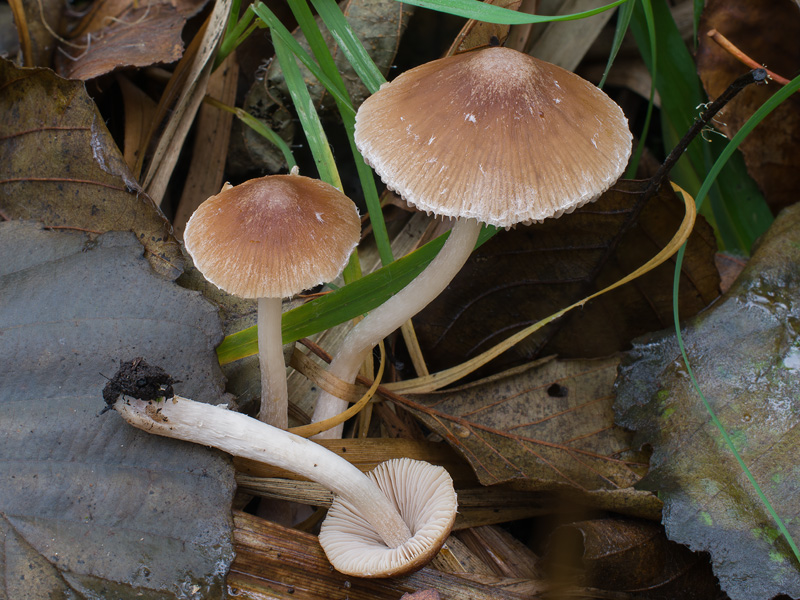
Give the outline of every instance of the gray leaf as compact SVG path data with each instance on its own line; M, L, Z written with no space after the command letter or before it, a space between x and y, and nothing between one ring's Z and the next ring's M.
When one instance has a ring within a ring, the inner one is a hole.
M28 222L0 222L0 424L0 536L5 552L0 554L0 596L11 598L83 597L90 598L221 598L225 573L233 556L230 511L234 482L230 461L215 451L145 434L128 426L113 412L98 417L106 375L113 376L122 361L139 356L166 369L177 381L176 391L199 400L220 402L222 380L213 350L221 336L217 313L198 293L188 291L153 273L132 233L107 233L92 241L82 234L48 232Z

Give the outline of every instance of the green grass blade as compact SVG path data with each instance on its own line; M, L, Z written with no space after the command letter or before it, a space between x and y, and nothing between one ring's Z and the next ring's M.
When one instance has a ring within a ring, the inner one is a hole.
M598 87L602 89L606 81L607 77L621 46L625 36L628 30L633 11L635 5L635 1L624 3L620 8L617 15L617 24L614 39L612 43L612 48L608 58L606 67Z
M337 4L328 0L311 0L315 8L342 51L370 93L375 93L386 80L365 49L357 36L350 26Z
M720 432L727 446L733 454L759 498L775 522L779 530L789 545L796 559L800 562L800 550L782 520L773 507L739 454L729 435L702 391L693 373L685 349L680 329L679 296L680 277L686 248L685 244L677 254L673 287L673 315L677 339L681 353L693 386L701 399L714 424ZM715 181L723 170L725 165L741 143L758 124L777 106L800 89L800 76L798 76L764 103L748 120L726 146L710 170L701 187L696 198L698 208L703 204Z
M515 25L575 20L593 16L629 1L630 0L617 0L607 5L595 9L573 14L554 16L533 15L525 13L521 13L497 6L484 3L479 0L400 0L405 3L420 7L480 21L498 24Z
M231 107L209 96L205 96L204 102L233 114L243 123L265 138L280 149L290 169L296 166L296 161L292 152L288 145L279 135L269 128L261 121L244 110L240 108Z
M349 100L328 77L310 55L302 48L289 31L269 8L261 2L249 7L265 25L269 27L273 36L279 38L309 70L315 77L337 101L341 102L343 107L349 107L349 111L355 112Z
M698 207L702 205L714 182L724 170L725 163L734 156L740 144L761 121L780 104L800 89L800 75L779 90L760 107L754 113L731 140L727 143L709 172L696 197Z
M294 55L289 48L273 30L272 40L276 55L284 75L287 86L306 137L321 179L326 182L341 190L341 183L334 159L324 131L300 70L297 65Z
M342 113L342 118L361 185L379 257L383 266L390 264L394 259L390 241L383 214L379 196L372 170L365 162L356 145L354 139L355 119L354 115Z
M273 31L272 40L276 55L280 65L302 127L310 148L321 179L340 190L343 190L337 167L325 133L295 58L289 47ZM360 273L360 268L355 268L358 261L357 249L355 250L344 275L345 283L351 283L351 277L356 276Z
M656 91L655 78L651 78L651 85L648 105L644 122L635 153L630 161L624 177L631 179L635 178L637 169L645 148L655 103L655 95ZM655 25L655 21L650 0L641 0L642 10L644 14L649 42L649 53L652 72L658 72L657 57L657 35ZM631 16L635 7L635 3L629 3Z
M215 58L214 69L218 68L231 52L237 48L255 29L255 25L251 25L254 15L252 11L246 10L244 14L237 22L237 18L240 10L241 0L233 0L225 33Z
M705 0L693 0L693 46L695 50L697 49L698 39L698 32L699 22L703 11L705 6Z
M406 285L426 267L439 251L447 236L443 235L393 263L326 295L284 313L282 321L283 344L288 343L340 324L368 312L381 304ZM254 354L258 350L255 326L227 337L217 349L219 360L223 364Z
M376 308L415 278L430 262L440 250L448 234L444 234L411 253L380 269L326 295L284 313L282 323L283 344L289 343L343 323ZM252 327L226 337L216 350L221 365L255 354L257 350L256 328ZM487 225L481 231L476 248L498 233L499 229Z
M637 3L631 23L631 29L644 59L654 76L656 87L661 98L662 127L666 149L671 149L677 137L675 132L688 132L698 113L698 107L707 100L696 72L696 66L677 28L665 0L654 0L652 4L657 40L655 56L650 52L651 43L645 11L641 4ZM754 240L772 223L772 216L756 185L744 169L738 169L730 162L724 166L724 176L719 179L709 192L710 208L714 215L718 237L727 250L747 254ZM672 173L672 179L689 193L696 197L702 181L726 145L717 135L706 139L698 138L692 143ZM653 71L653 58L657 59L658 69Z
M298 165L288 144L276 133L265 125L260 120L240 108L234 113L240 121L264 137L281 150L288 167L290 170Z
M347 98L347 106L343 106L338 99L334 97L345 127L373 229L373 233L381 262L385 266L393 261L391 245L381 209L379 197L371 169L365 163L355 144L353 137L355 118L353 108L344 82L313 15L305 0L291 0L289 5L315 57L324 73L337 88L343 97Z

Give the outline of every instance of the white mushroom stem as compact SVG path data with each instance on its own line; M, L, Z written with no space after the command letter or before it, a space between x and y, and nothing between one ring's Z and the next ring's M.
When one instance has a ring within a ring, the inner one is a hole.
M481 223L474 219L457 219L442 249L425 270L404 288L383 304L372 311L350 331L344 340L329 367L330 373L347 382L354 382L360 366L376 344L420 311L442 292L463 266L476 244L481 228ZM323 391L317 401L311 422L318 422L335 416L347 408L347 402ZM341 438L343 425L339 425L313 437L330 439Z
M266 424L241 413L176 396L169 400L154 402L126 398L116 401L114 408L129 424L150 433L214 447L230 454L283 468L321 484L352 505L374 528L387 545L392 548L400 546L412 537L408 527L393 504L372 480L344 459L314 442Z
M261 378L261 401L259 413L259 420L278 428L284 429L288 428L288 395L285 364L283 354L281 325L282 311L282 300L278 298L258 298L257 330L258 334L259 359Z

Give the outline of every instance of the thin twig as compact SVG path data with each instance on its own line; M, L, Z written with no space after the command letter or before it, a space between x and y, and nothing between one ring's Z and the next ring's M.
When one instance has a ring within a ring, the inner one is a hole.
M759 67L739 77L731 83L725 91L712 102L705 105L706 109L693 124L689 130L673 149L653 176L643 196L647 199L656 192L667 179L671 170L683 154L688 146L716 115L730 101L743 89L753 83L762 84L766 81L768 74L766 69Z
M763 68L766 71L769 78L782 85L788 84L789 80L767 69L758 63L743 52L722 34L715 29L712 29L707 32L707 36L738 60L752 69L759 69Z
M52 226L44 226L44 230L70 230L97 235L101 235L105 232L80 227L72 226L60 226L54 225Z

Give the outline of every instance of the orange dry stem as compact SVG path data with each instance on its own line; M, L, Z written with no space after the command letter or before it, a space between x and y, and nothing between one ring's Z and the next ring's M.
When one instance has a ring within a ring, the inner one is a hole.
M764 68L771 79L783 85L789 84L789 80L767 69L748 56L744 53L722 34L715 29L711 29L706 34L714 41L738 60L752 69Z

